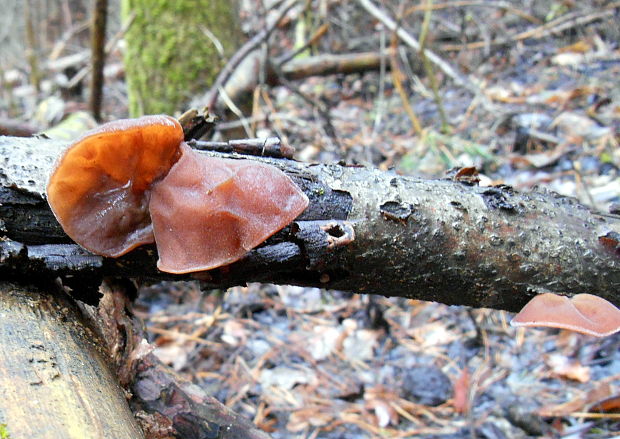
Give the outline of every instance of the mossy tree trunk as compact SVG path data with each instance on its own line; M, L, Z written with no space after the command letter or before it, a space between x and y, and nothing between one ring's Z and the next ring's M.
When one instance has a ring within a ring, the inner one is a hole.
M135 17L125 37L127 44L125 60L130 116L161 113L172 114L184 110L184 104L195 94L207 90L225 61L241 43L242 35L238 25L237 2L233 0L179 0L172 2L165 0L122 0L122 13L125 20ZM213 35L221 44L225 54L220 54L213 40Z

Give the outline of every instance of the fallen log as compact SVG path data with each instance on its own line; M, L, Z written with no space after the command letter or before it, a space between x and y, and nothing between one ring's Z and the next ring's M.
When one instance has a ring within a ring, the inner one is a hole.
M593 212L573 199L542 191L519 193L506 186L482 187L452 179L426 180L360 167L309 164L263 157L248 157L278 166L299 185L310 199L309 208L289 226L249 253L243 260L222 268L190 275L170 275L156 270L157 253L153 246L144 246L118 259L110 259L90 254L69 240L56 221L45 201L45 182L55 159L66 145L59 141L0 137L0 152L5 159L0 167L0 273L6 278L31 281L34 276L45 283L58 278L82 300L97 301L99 281L104 277L116 276L155 280L200 279L206 288L224 288L253 281L315 286L325 288L412 298L455 304L517 311L537 292L548 291L572 295L586 292L598 295L618 305L620 217L616 215ZM249 158L236 154L204 151L213 157Z
M2 281L0 287L0 431L0 437L63 439L131 439L180 437L187 439L214 437L229 439L269 439L268 435L193 384L181 378L159 361L144 338L142 324L129 313L130 304L127 292L118 285L102 285L103 297L98 308L79 306L67 295L53 288L46 291Z

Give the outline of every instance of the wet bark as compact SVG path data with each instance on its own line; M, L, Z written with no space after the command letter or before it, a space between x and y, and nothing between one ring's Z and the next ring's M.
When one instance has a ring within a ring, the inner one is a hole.
M620 306L619 216L593 212L572 199L545 192L519 193L508 187L480 187L453 180L426 180L365 168L336 165L311 165L285 160L251 157L277 166L289 174L310 198L310 206L296 221L252 251L243 260L226 267L189 276L201 280L206 287L223 288L252 281L303 285L437 301L444 303L517 310L537 292L550 291L571 295L584 292L596 294ZM140 248L119 259L108 259L93 255L71 243L53 217L44 199L44 186L53 161L65 144L46 140L0 137L0 153L4 158L0 171L0 216L3 240L0 244L0 275L20 279L61 279L66 285L79 287L81 298L96 300L96 286L103 276L126 276L152 280L188 278L159 272L155 267L157 256L153 245ZM210 155L240 158L235 154L203 152Z
M143 433L134 418L109 362L101 340L89 325L85 322L76 306L66 296L0 282L0 401L0 425L3 438L98 439L112 438L125 439L145 438Z

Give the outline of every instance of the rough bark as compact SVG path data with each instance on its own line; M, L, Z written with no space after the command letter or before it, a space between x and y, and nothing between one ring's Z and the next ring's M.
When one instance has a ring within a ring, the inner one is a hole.
M135 439L145 437L128 407L125 395L109 365L107 355L102 349L103 343L89 325L82 319L79 311L68 298L45 291L21 287L0 281L0 424L3 428L2 438L95 439L115 438L122 439Z
M309 208L292 224L249 253L245 259L226 267L193 275L208 287L221 288L253 281L305 285L474 306L517 310L537 292L546 290L570 295L586 292L599 295L619 306L620 264L618 242L620 235L620 216L593 212L572 199L545 192L519 193L508 187L479 187L453 180L424 180L371 169L336 165L310 165L284 160L252 157L280 167L298 183L311 200ZM0 218L3 222L4 241L0 243L0 274L6 277L51 279L60 277L65 284L79 286L82 292L89 283L92 288L104 276L126 276L150 279L183 279L156 271L154 247L144 247L116 260L92 255L70 242L54 219L44 199L44 185L52 163L64 144L47 140L0 137L0 153L4 157L0 177ZM238 158L240 155L204 152L211 155Z

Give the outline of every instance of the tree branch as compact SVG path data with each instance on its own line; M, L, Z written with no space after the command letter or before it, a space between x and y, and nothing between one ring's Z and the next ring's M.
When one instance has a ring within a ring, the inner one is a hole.
M287 160L242 156L277 166L289 175L311 199L309 208L290 225L233 265L189 276L201 280L206 287L223 288L252 281L305 285L482 307L517 310L539 291L552 291L571 295L584 292L596 294L620 306L620 264L618 242L620 235L620 217L592 212L573 199L546 192L519 193L506 186L480 187L453 180L424 180L366 168L335 165L310 165ZM81 299L96 300L98 282L105 276L138 277L155 280L188 278L159 272L155 266L157 255L154 246L142 247L118 259L108 259L90 254L70 242L54 219L44 199L44 185L55 157L65 144L49 140L0 137L0 153L5 158L0 167L0 217L3 240L0 244L0 275L14 278L51 280L60 277L65 285L92 291ZM241 158L238 154L202 152L213 156Z
M92 67L90 87L90 95L89 104L90 110L95 120L101 122L101 111L103 96L104 73L103 73L105 62L105 38L107 19L108 4L107 0L96 0L94 6L91 33L91 49Z
M426 57L441 70L455 81L459 85L475 93L480 93L480 87L466 77L462 75L458 72L450 65L439 56L428 49L423 49L418 41L401 27L391 18L382 11L370 0L358 0L358 2L363 8L386 26L390 31L395 32L402 41L417 51L423 50Z

